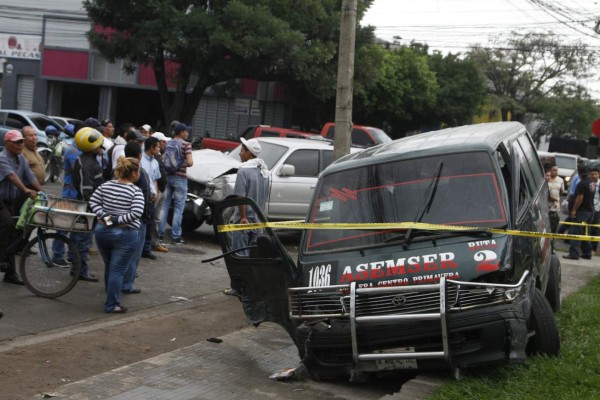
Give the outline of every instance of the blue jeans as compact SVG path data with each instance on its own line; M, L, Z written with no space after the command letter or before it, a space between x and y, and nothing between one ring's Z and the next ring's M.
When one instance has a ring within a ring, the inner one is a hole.
M240 249L256 243L258 233L254 231L248 230L246 231L236 231L232 232L232 241L231 250ZM236 255L248 257L251 250L247 249L236 252Z
M570 240L569 252L569 256L573 258L579 258L580 254L579 253L580 243L582 252L581 256L586 258L591 257L591 243L588 241ZM585 222L590 223L593 216L593 213L589 211L581 211L577 210L575 219L570 222ZM581 235L585 234L585 227L578 225L573 225L569 227L569 233L576 235Z
M54 240L52 244L52 261L65 261L71 263L74 259L73 255L70 250L67 255L67 259L65 260L65 247L64 243L56 240ZM66 237L70 236L69 235L69 231L56 231L56 233Z
M143 222L139 231L139 237L137 247L125 273L123 280L122 291L131 291L134 287L134 283L137 270L141 257L145 242L145 236L147 229L146 225Z
M74 231L70 233L70 237L80 254L81 258L81 265L80 276L88 276L88 267L89 249L91 248L93 240L92 233L76 232Z
M160 237L164 236L164 233L170 205L172 197L174 200L174 210L172 224L172 239L180 239L182 234L181 225L186 196L188 188L187 182L187 178L174 175L169 175L167 178L167 184L165 193L165 201L163 207L160 224L158 232Z
M124 275L132 259L139 244L139 229L135 229L116 226L117 227L109 227L98 223L94 231L97 245L105 265L105 274L104 278L107 295L106 301L104 305L105 312L112 312L116 306L120 305L120 299Z

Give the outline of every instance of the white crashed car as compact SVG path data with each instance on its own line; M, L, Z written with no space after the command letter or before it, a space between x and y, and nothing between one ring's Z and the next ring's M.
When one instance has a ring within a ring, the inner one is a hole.
M294 220L305 219L313 192L320 172L332 162L333 146L329 141L305 139L277 138L258 138L262 147L261 157L269 167L269 193L265 213L269 220ZM188 196L182 225L182 229L189 232L198 228L204 222L212 224L211 205L232 195L238 167L241 163L239 156L241 145L228 154L213 150L207 149L193 151L194 165L187 169L188 185ZM350 152L356 152L362 149L352 148Z

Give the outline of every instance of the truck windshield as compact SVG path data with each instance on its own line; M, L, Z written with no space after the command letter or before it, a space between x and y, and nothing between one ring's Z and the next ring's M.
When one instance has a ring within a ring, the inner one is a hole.
M501 188L489 154L482 152L470 152L375 164L331 174L323 177L308 220L314 223L372 223L413 222L418 218L424 223L470 226L480 228L505 226L507 221ZM338 250L383 244L387 240L398 236L403 230L396 229L378 230L359 230L315 229L308 232L305 252L312 252ZM435 179L434 193L428 193ZM422 206L426 200L428 205L423 213ZM443 165L442 169L437 170L438 165Z

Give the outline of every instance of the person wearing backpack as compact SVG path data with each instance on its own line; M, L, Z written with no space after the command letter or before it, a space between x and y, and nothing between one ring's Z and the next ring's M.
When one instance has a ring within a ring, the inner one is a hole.
M163 241L167 218L172 197L174 200L174 209L172 221L172 244L179 244L183 243L181 237L182 233L181 224L187 191L187 167L191 167L193 164L191 143L185 141L189 136L189 127L182 123L177 123L174 128L174 139L168 142L163 157L163 161L167 177L167 183L166 187L165 198L158 231L159 236L159 240Z

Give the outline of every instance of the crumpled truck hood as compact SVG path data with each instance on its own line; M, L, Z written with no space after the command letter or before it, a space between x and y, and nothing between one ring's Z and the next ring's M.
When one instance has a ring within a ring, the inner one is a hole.
M193 166L187 168L187 178L193 181L201 183L209 182L229 171L232 169L237 169L242 163L241 161L237 160L222 152L210 149L192 150Z

